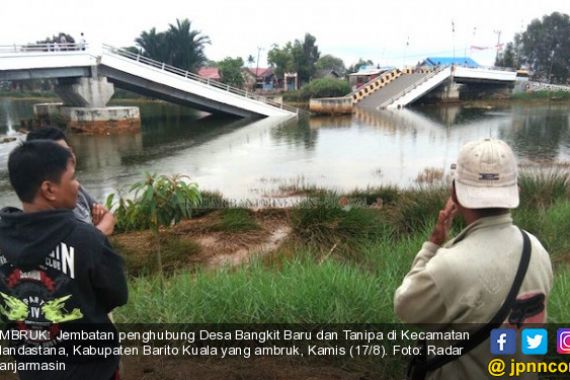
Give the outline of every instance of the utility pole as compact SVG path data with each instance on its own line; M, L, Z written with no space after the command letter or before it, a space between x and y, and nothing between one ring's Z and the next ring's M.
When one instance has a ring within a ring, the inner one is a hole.
M501 49L501 42L500 44L501 35L502 31L500 30L494 30L494 33L497 34L497 38L496 53L496 58L495 62L498 62L499 54L499 53Z
M259 63L260 53L262 49L262 47L258 46L257 49L258 49L257 60L256 66L255 77L254 91L255 91L257 87L258 75Z

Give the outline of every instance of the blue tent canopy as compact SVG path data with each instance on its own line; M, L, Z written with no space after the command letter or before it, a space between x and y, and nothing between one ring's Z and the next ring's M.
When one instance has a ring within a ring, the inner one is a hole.
M469 67L477 67L481 66L470 57L427 57L422 63L422 65L427 66L446 66L454 64L457 65Z

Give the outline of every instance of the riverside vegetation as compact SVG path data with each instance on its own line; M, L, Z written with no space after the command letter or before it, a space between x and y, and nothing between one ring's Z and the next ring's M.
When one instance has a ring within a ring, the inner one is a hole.
M193 209L193 220L181 222L179 226L162 227L161 234L165 278L158 273L151 252L144 253L143 231L120 233L113 237L116 247L126 258L130 279L130 302L114 313L117 322L163 322L252 323L285 322L312 323L388 323L397 321L393 311L393 295L423 242L429 235L438 212L448 196L447 186L442 181L407 189L389 187L371 188L340 194L325 189L313 188L299 189L306 199L294 208L253 211L249 209L233 207L218 194L203 192L201 201ZM570 321L570 302L566 296L570 291L570 240L566 237L570 221L570 174L561 166L552 169L526 172L520 177L521 205L513 213L515 223L539 237L551 255L555 272L554 285L549 302L549 321L554 322ZM258 234L263 220L277 219L291 227L288 237L269 254L257 257L241 265L206 269L192 260L200 255L201 245L194 241L193 231L219 233L229 243ZM119 215L118 229L133 231L148 226L143 222L137 228L128 213ZM465 226L456 221L452 233L456 233ZM139 248L131 246L124 241L138 242ZM182 227L186 222L193 227Z

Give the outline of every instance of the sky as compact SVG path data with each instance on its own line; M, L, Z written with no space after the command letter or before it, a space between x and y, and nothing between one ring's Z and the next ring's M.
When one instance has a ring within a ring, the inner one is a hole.
M2 6L3 19L0 25L0 45L23 44L40 40L63 31L77 38L83 31L88 43L105 43L119 47L134 45L134 40L143 31L156 27L159 32L165 30L178 19L188 18L195 29L210 37L212 43L205 48L208 59L220 60L228 56L246 58L251 55L257 58L258 48L260 52L259 67L265 66L267 52L273 44L282 45L295 39L302 39L306 32L315 35L321 55L330 54L342 58L347 66L357 62L359 58L370 59L376 64L398 66L414 64L428 56L470 56L483 65L493 65L499 30L501 43L512 41L514 34L523 31L532 20L556 11L570 14L570 0L517 1L513 0L430 0L426 1L408 0L403 1L369 0L290 0L286 1L264 0L211 0L205 1L185 0L59 0L54 2L42 0L4 0ZM471 46L486 48L485 50L471 50Z

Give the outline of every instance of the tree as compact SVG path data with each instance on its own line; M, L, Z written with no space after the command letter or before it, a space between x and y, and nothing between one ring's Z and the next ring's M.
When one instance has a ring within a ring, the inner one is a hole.
M127 47L123 47L122 50L125 50L131 53L136 54L141 54L141 49L135 46L129 46Z
M268 63L272 66L277 77L282 79L284 72L297 72L300 82L308 82L312 77L316 70L316 63L320 57L320 53L316 44L316 38L307 32L304 37L303 41L296 39L293 43L289 42L281 49L278 44L274 44L269 52L267 57Z
M54 42L60 43L62 35L64 38L65 36L65 41L70 44L75 43L75 41L73 37L69 34L62 32L61 32L56 35L54 35L50 38L51 37L46 37L46 39L39 41L37 41L37 44L39 44L56 43Z
M495 66L502 67L514 68L518 68L518 63L519 59L513 43L509 42L506 46L505 50L501 54L497 56L497 58L495 62Z
M519 35L515 36L515 46L520 44L521 63L526 63L535 74L544 78L549 81L565 83L570 73L570 17L566 14L555 12L550 15L543 16L542 20L534 19L527 27L526 31Z
M244 79L242 71L242 67L244 66L244 60L240 57L235 58L227 57L218 63L221 79L222 82L228 84L232 86L241 88L244 83Z
M175 225L183 219L190 219L192 209L199 205L202 199L197 184L189 182L189 176L179 175L166 176L146 173L146 178L131 186L130 192L134 192L134 200L124 198L119 196L117 207L114 212L122 229L150 228L155 239L156 245L157 265L161 280L163 275L160 236L160 227ZM110 194L105 202L108 209L113 209L115 194Z
M282 49L276 44L273 45L271 50L269 50L267 58L268 63L274 68L275 75L279 78L283 78L284 72L290 72L294 70L292 51L292 45L289 41Z
M165 32L157 32L155 27L147 31L143 31L135 41L142 49L144 55L152 59L170 64L179 68L195 72L205 63L207 59L204 52L205 45L211 43L209 37L196 30L192 30L191 23L188 19L181 20L177 19L175 24L170 24L169 29Z
M204 49L206 44L210 44L210 40L208 36L202 35L200 31L195 30L191 30L191 23L187 18L181 21L177 19L176 25L170 24L169 29L166 33L167 40L170 56L170 64L177 67L192 71L196 71L206 60Z
M359 61L353 65L352 65L348 68L348 72L350 73L354 73L359 71L363 66L369 66L374 64L372 60L368 59L369 60L365 60L361 58L359 58Z
M168 62L168 50L166 44L166 35L163 31L158 33L154 27L148 31L143 31L139 37L135 39L136 44L137 44L141 47L143 51L143 55L155 60L163 62Z
M303 42L296 40L291 51L293 58L293 63L294 69L298 74L299 79L301 83L310 81L316 70L315 66L320 56L320 53L316 44L316 38L310 34L306 33Z
M247 62L249 67L251 67L255 62L255 58L250 54L247 58Z
M342 75L346 72L346 68L342 59L329 54L328 54L319 58L315 65L317 70L333 70Z

